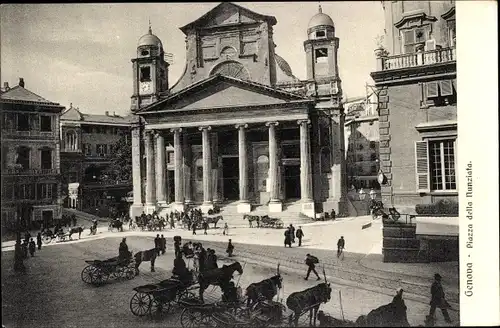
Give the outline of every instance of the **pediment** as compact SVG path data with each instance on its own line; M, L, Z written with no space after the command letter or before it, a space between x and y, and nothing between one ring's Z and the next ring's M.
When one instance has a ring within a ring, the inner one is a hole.
M221 3L210 11L196 20L180 28L186 35L191 28L201 29L219 27L238 24L250 24L262 21L270 21L272 25L276 25L276 19L272 16L261 15L238 5L231 3Z
M405 13L403 17L397 22L394 25L396 28L401 29L416 27L424 25L427 22L434 22L438 19L436 17L427 15L426 13L420 10L419 10L411 12Z
M218 108L247 107L285 104L300 101L307 101L307 98L282 90L276 89L263 85L254 82L244 81L220 75L216 75L194 85L192 85L166 98L139 111L138 114L149 114L158 112L178 110L200 110Z
M77 108L71 107L64 112L63 112L61 116L61 120L67 120L78 121L82 120L82 115L80 111Z

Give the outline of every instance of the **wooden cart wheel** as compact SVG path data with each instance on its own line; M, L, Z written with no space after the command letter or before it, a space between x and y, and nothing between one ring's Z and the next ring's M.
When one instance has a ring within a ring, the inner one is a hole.
M148 294L142 293L135 293L133 297L131 298L130 303L130 309L133 314L137 316L144 316L149 313L150 313L152 300Z
M92 282L93 271L96 269L91 265L89 265L84 268L81 273L81 277L82 281L88 284L91 284Z
M44 244L47 244L51 243L51 242L53 238L49 236L44 236L42 240Z
M187 309L184 309L181 315L180 319L182 327L185 328L197 327L201 326L202 320L203 315L199 312L189 308L185 308Z
M127 269L126 267L125 275L126 279L130 280L135 278L136 274L136 272L135 268L128 267Z
M92 274L91 283L95 285L99 286L105 283L109 277L110 276L106 273L100 268L95 268L92 272Z
M151 316L155 317L159 317L163 315L168 314L172 307L171 303L169 302L162 302L162 300L160 299L154 298L151 302L150 311Z

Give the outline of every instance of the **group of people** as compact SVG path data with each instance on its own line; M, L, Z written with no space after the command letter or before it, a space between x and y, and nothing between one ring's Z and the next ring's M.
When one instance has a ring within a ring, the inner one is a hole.
M25 233L25 237L23 241L21 239L21 234L18 234L14 250L14 270L17 272L25 272L24 260L28 259L28 252L33 258L35 255L36 249L41 250L42 244L42 236L40 231L36 237L36 244L28 230Z
M296 231L295 228L291 223L290 226L286 228L286 229L284 233L285 239L284 243L286 248L287 244L291 249L291 244L295 242L295 238L299 239L298 240L298 247L302 246L302 239L304 236L301 225Z
M162 233L161 238L159 234L158 233L154 241L156 252L157 250L157 256L160 256L160 254L165 254L166 250L166 239Z

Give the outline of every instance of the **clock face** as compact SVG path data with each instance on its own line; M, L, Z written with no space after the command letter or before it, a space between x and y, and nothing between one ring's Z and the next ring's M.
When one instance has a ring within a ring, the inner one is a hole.
M149 82L141 82L140 87L140 92L143 94L147 93L151 90L151 86Z

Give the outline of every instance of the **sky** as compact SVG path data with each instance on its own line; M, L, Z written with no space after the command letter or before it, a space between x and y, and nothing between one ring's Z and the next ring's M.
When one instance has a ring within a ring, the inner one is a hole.
M24 78L26 88L49 100L68 107L71 103L85 113L102 114L106 111L127 114L129 110L133 84L131 59L135 56L138 39L148 31L148 20L150 20L153 32L161 39L166 52L172 53L174 62L169 68L169 79L171 87L181 77L185 64L185 36L178 28L195 20L219 4L206 3L59 4L2 4L0 12L1 82L9 82L10 86L17 85L20 77ZM376 37L384 33L383 9L380 1L347 2L320 2L324 13L329 14L335 23L336 35L340 40L338 63L345 99L365 95L365 83L373 83L369 75L375 68ZM307 37L306 30L310 18L318 12L318 2L237 2L242 6L258 13L276 17L277 23L274 27L274 41L277 45L276 52L289 63L295 76L305 80L306 70L306 61L303 43Z

